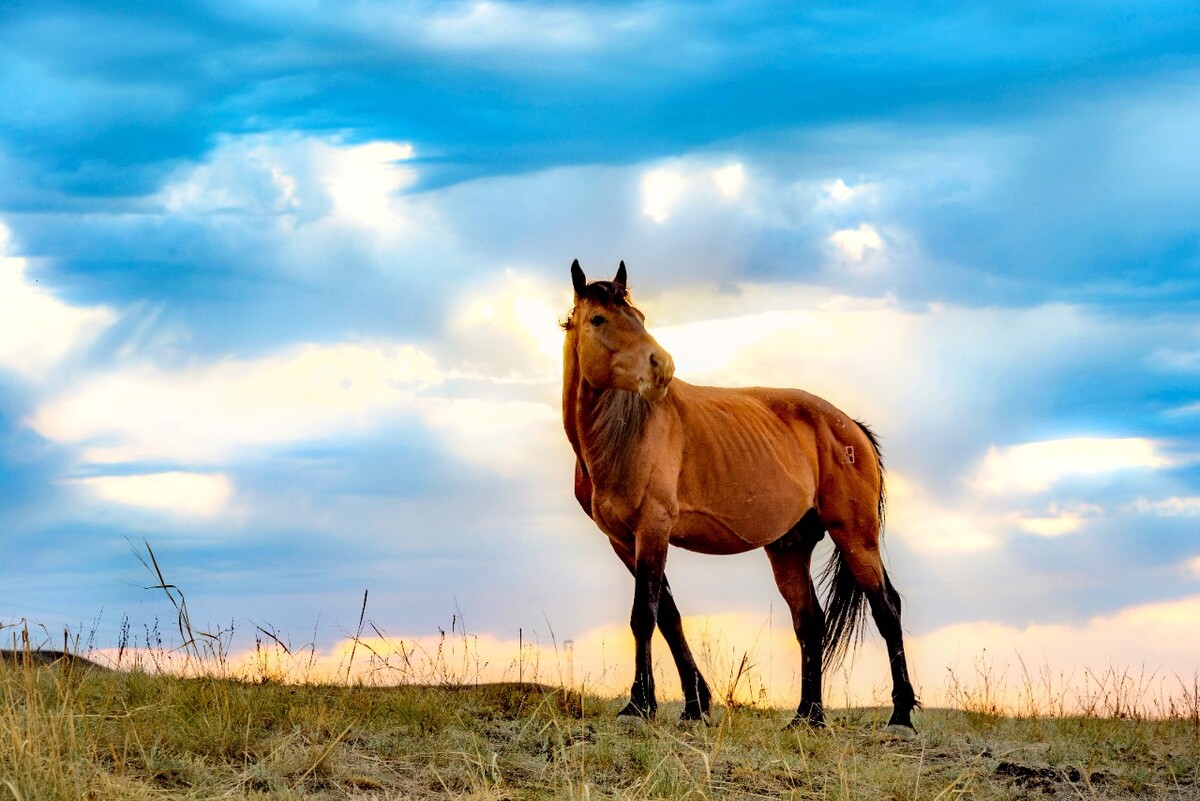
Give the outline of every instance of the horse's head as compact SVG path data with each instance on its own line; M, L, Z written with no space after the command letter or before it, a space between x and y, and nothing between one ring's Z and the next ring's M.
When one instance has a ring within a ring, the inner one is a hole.
M662 400L674 373L674 360L645 329L643 314L630 304L626 283L626 268L622 261L614 280L588 282L577 260L571 266L575 305L565 325L569 339L574 335L575 356L583 378L591 386L598 389L618 389L636 392L649 401Z

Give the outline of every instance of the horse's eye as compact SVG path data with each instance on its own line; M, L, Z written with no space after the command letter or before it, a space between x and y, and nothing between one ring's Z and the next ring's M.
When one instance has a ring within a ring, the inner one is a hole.
M599 326L605 323L606 319L601 315L596 315L590 318L590 323L594 326Z

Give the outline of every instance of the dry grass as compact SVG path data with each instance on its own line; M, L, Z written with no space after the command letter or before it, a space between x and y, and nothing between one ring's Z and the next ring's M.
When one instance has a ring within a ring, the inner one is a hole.
M5 661L0 671L0 798L28 799L253 798L650 798L1007 799L1028 797L1097 798L1200 798L1200 726L1186 716L1163 719L1081 716L1002 717L976 709L926 711L917 718L922 735L913 740L895 740L882 731L886 710L861 709L834 711L829 731L782 730L790 712L740 705L722 709L709 726L683 726L670 722L633 725L613 720L622 700L587 697L540 685L516 683L473 687L292 685L104 670L67 662L48 667ZM665 722L679 712L669 704L661 711Z
M137 638L124 625L111 670L84 660L35 658L30 644L51 646L52 638L13 628L16 657L0 658L0 800L113 799L569 798L670 799L782 798L912 800L1053 798L1104 799L1200 799L1200 684L1195 677L1169 693L1162 678L1117 672L1086 673L1085 682L1026 669L1013 679L979 663L970 677L948 676L955 708L920 711L916 739L896 739L883 731L887 709L830 709L828 730L782 729L793 713L742 699L758 697L745 660L731 666L718 694L727 701L708 725L676 725L680 705L664 704L657 723L632 724L614 719L624 701L523 682L475 686L470 663L447 659L447 649L416 653L399 642L392 653L364 653L393 686L278 681L281 660L303 677L314 648L291 648L274 632L258 628L261 669L237 676L227 661L231 631L195 632L181 592L164 580L148 547L146 565L175 608L181 645L167 647L156 625ZM67 636L55 649L91 652ZM1002 704L1014 689L1022 700L1015 710Z

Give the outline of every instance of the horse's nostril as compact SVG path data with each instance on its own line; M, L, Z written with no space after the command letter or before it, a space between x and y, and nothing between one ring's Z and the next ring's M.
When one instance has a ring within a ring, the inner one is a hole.
M652 367L657 368L661 366L661 362L657 354L651 353L650 358L650 363Z

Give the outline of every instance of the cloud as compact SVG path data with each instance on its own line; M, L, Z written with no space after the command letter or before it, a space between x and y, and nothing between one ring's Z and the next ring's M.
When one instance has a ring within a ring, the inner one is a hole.
M722 200L731 201L740 198L746 185L746 177L743 164L735 163L720 167L710 167L690 162L680 162L656 167L644 173L641 180L642 202L642 213L657 223L665 223L681 204L691 206Z
M1161 444L1144 438L1078 437L1003 447L990 447L972 482L980 488L991 493L1034 492L1043 491L1067 477L1104 477L1122 470L1141 469L1162 469L1174 463L1161 453Z
M826 181L822 183L821 187L830 202L836 204L849 204L859 200L877 201L879 189L878 184L868 183L860 183L853 186L847 185L844 179L839 177L831 181Z
M869 251L882 252L884 247L883 240L876 229L868 223L863 223L855 229L845 229L834 232L830 237L830 241L843 256L850 261L857 263L863 262Z
M1200 516L1200 496L1180 497L1178 495L1154 500L1139 497L1130 507L1133 511L1140 513L1147 513L1163 517L1195 517Z
M534 6L497 0L483 0L456 4L448 11L440 10L424 22L422 40L431 47L458 53L477 54L481 52L528 53L532 51L546 54L579 55L581 51L608 50L621 44L620 37L636 36L639 28L647 22L644 12L579 6L553 7Z
M103 306L87 307L73 306L59 300L49 291L28 278L27 260L8 255L10 231L0 222L0 369L13 370L27 380L41 380L66 357L91 343L116 320L116 313Z
M415 346L385 343L346 343L326 346L306 345L255 360L228 359L214 364L171 370L145 365L98 373L38 407L27 423L48 440L80 446L86 461L100 464L161 460L175 463L214 464L259 446L316 439L370 427L405 405L419 389L445 379L430 356Z
M1008 521L1004 515L990 510L981 510L970 505L955 506L930 494L917 483L894 470L888 474L887 483L889 500L888 529L910 547L919 552L948 554L981 552L995 549L1003 543Z
M227 476L220 474L207 474L172 471L163 473L103 476L74 479L71 483L84 487L102 501L185 517L211 517L225 510L235 489Z

